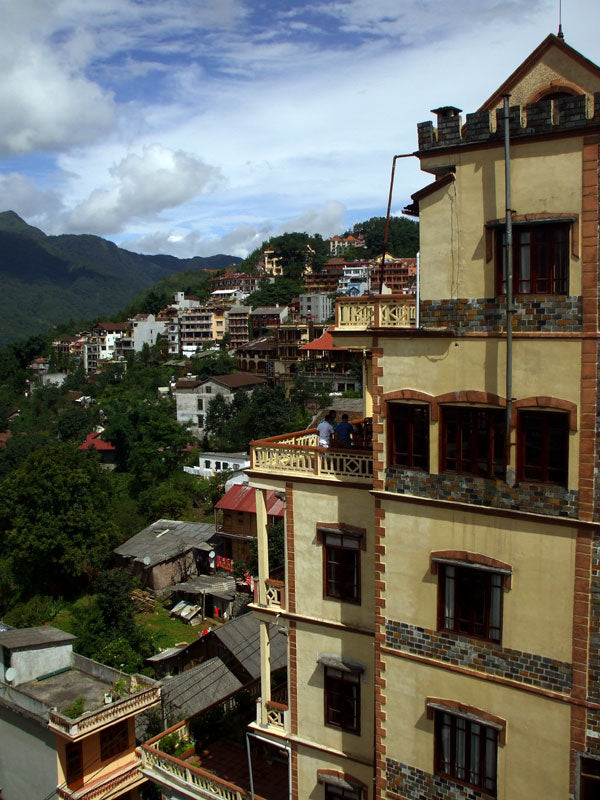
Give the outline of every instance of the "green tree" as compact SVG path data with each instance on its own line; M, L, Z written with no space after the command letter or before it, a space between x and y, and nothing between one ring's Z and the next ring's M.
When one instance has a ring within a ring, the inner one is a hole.
M419 247L419 224L404 217L390 217L386 251L397 257L415 257ZM375 258L382 255L386 221L386 217L374 217L363 222L354 224L352 231L348 231L345 235L352 233L355 237L363 233L366 243L366 249L370 258Z
M6 559L24 597L42 593L54 596L73 593L81 588L105 565L118 538L118 531L111 517L112 487L110 475L102 468L96 455L78 452L75 446L67 443L50 445L29 455L21 466L6 476L0 486L0 559Z
M59 437L62 441L77 441L79 444L92 429L97 417L88 408L78 405L67 409L60 414L57 424L57 429Z
M267 526L268 549L269 571L282 567L285 563L285 547L284 524L283 520L279 519ZM250 555L245 567L250 574L254 576L258 576L258 540L254 537L249 544Z

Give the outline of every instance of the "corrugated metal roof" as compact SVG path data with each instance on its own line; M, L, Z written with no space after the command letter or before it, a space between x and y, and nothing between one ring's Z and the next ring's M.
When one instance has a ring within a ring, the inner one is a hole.
M204 523L194 523L176 520L161 519L144 529L114 550L115 554L143 563L147 566L153 566L180 556L212 538L215 534L214 524ZM148 559L147 564L143 559Z
M255 514L256 510L255 488L244 485L233 485L226 493L216 504L215 508L223 510L233 510ZM267 515L284 517L284 504L282 500L276 496L275 491L269 490L266 497Z

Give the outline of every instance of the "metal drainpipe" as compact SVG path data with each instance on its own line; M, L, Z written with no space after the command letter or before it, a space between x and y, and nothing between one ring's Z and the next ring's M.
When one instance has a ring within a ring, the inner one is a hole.
M415 156L415 153L406 153L393 156L393 161L391 174L390 185L387 209L382 255L380 267L379 292L381 294L384 281L384 266L388 235L391 210L391 205L395 172L396 160L402 158L406 158Z
M420 323L420 251L418 251L416 257L416 278L415 307L415 325L416 329L419 329Z
M507 342L506 351L506 414L505 447L506 481L508 485L514 485L515 481L514 469L510 468L511 454L511 441L512 378L513 343L512 338L513 300L513 262L512 229L511 191L510 172L510 119L509 94L504 94L504 117L505 178L506 230L506 337Z

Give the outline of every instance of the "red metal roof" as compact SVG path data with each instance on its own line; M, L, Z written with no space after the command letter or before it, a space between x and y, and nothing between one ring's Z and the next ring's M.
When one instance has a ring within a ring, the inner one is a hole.
M214 507L223 510L234 510L242 512L256 513L255 488L244 485L234 484L218 502ZM282 500L277 497L274 491L268 489L266 498L267 514L271 516L283 517L284 513L284 505Z
M305 351L345 351L346 348L334 346L332 335L330 332L331 329L327 329L321 336L306 344L300 346L298 349Z
M94 449L100 451L113 451L117 449L115 447L111 442L102 440L99 433L93 432L87 435L83 444L78 447L78 450L87 450Z

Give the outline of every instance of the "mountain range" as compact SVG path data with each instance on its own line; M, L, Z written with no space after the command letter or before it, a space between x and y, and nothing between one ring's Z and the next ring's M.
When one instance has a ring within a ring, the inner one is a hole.
M138 294L160 279L182 270L214 269L241 262L241 258L220 254L209 257L181 259L167 255L142 255L120 248L115 244L95 235L47 235L39 229L28 224L13 211L0 212L0 277L3 299L3 312L0 316L0 347L34 334L46 332L55 325L72 320L85 320L100 316L107 318L119 311Z

